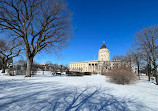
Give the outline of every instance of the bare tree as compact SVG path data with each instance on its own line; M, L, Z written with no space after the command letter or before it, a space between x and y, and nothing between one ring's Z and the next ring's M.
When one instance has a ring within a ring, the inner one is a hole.
M158 26L149 26L149 27L142 29L140 32L136 33L135 38L135 46L137 46L137 50L138 50L144 55L144 59L147 63L148 71L149 77L151 72L150 70L152 69L150 68L153 67L152 70L152 71L156 79L157 86L158 84L158 77L157 70L158 62L157 64L158 60Z
M43 50L52 50L61 49L68 45L70 38L72 37L71 32L71 15L69 11L67 10L67 6L64 0L15 0L17 1L11 0L1 0L0 3L0 30L13 32L12 33L12 37L14 36L15 39L22 39L24 42L26 50L27 66L26 77L31 77L31 69L33 62L33 60L37 53Z
M1 39L0 42L0 60L2 64L2 73L5 73L6 66L8 61L13 59L15 57L19 56L19 55L22 50L20 47L22 44L23 43L19 41L17 42L7 42L7 40L3 39Z
M114 61L118 61L117 65L115 66L117 67L120 66L118 67L123 67L129 69L130 71L134 70L132 69L135 68L133 59L131 55L127 53L126 55L117 55L113 56L112 60Z
M131 57L132 61L133 59L136 64L137 66L137 71L139 79L140 79L140 67L142 59L142 54L133 48L130 50L128 50L127 55Z
M14 62L14 68L17 70L26 70L27 65L27 61L25 59L21 58L20 59Z
M112 60L115 61L124 61L126 57L127 56L121 55L116 55L112 57Z

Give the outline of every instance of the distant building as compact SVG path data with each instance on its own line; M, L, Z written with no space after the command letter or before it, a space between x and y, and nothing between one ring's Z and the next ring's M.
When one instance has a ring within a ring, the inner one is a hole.
M106 46L104 42L102 46L99 50L98 56L98 60L95 60L83 62L71 62L70 65L70 71L81 72L88 72L97 73L101 74L103 72L107 72L114 68L115 67L123 66L130 67L133 72L135 72L135 66L133 61L128 62L126 61L110 61L110 52Z

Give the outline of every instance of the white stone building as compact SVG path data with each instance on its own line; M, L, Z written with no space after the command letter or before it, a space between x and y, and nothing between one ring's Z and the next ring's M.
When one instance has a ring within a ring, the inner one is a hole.
M71 62L70 65L70 71L79 72L88 72L97 73L101 74L103 72L107 72L111 70L114 66L123 66L130 67L134 73L135 71L135 67L133 62L132 61L128 62L122 61L110 61L110 52L107 47L106 47L104 43L103 44L102 46L99 50L98 56L98 60L87 61L83 62Z

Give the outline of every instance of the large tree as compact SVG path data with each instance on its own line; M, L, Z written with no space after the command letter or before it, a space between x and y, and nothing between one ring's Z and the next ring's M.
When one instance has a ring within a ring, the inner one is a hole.
M22 47L22 43L23 42L19 41L14 42L16 41L12 42L14 41L8 42L7 41L7 40L1 38L0 41L0 61L2 64L2 73L5 73L6 66L8 61L11 60L13 60L13 58L19 56L19 55L22 50L21 45Z
M135 38L135 43L134 45L136 46L138 51L142 53L140 54L143 54L144 58L145 62L146 60L148 72L149 76L150 76L151 71L149 70L152 70L153 74L154 74L156 79L156 83L158 84L158 77L157 70L158 62L157 64L158 60L158 26L149 26L149 27L142 29L140 32L136 33Z
M69 41L71 37L71 15L67 8L67 6L64 0L1 0L0 3L0 30L7 31L11 32L13 37L16 39L22 39L24 42L26 51L27 65L26 77L31 77L31 69L33 62L33 60L37 53L44 50L55 50L56 48L61 49L68 45Z

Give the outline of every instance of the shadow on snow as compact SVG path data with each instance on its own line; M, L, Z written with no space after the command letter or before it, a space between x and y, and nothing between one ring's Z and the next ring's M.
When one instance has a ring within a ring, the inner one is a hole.
M137 111L150 110L141 103L138 102L137 99L133 98L121 97L117 97L110 94L111 89L98 87L88 86L84 88L75 88L71 86L70 87L66 87L60 84L51 82L39 82L33 83L25 81L17 80L13 80L11 81L1 81L0 84L0 109L1 111L5 110L12 111L42 111L40 110L47 111Z

